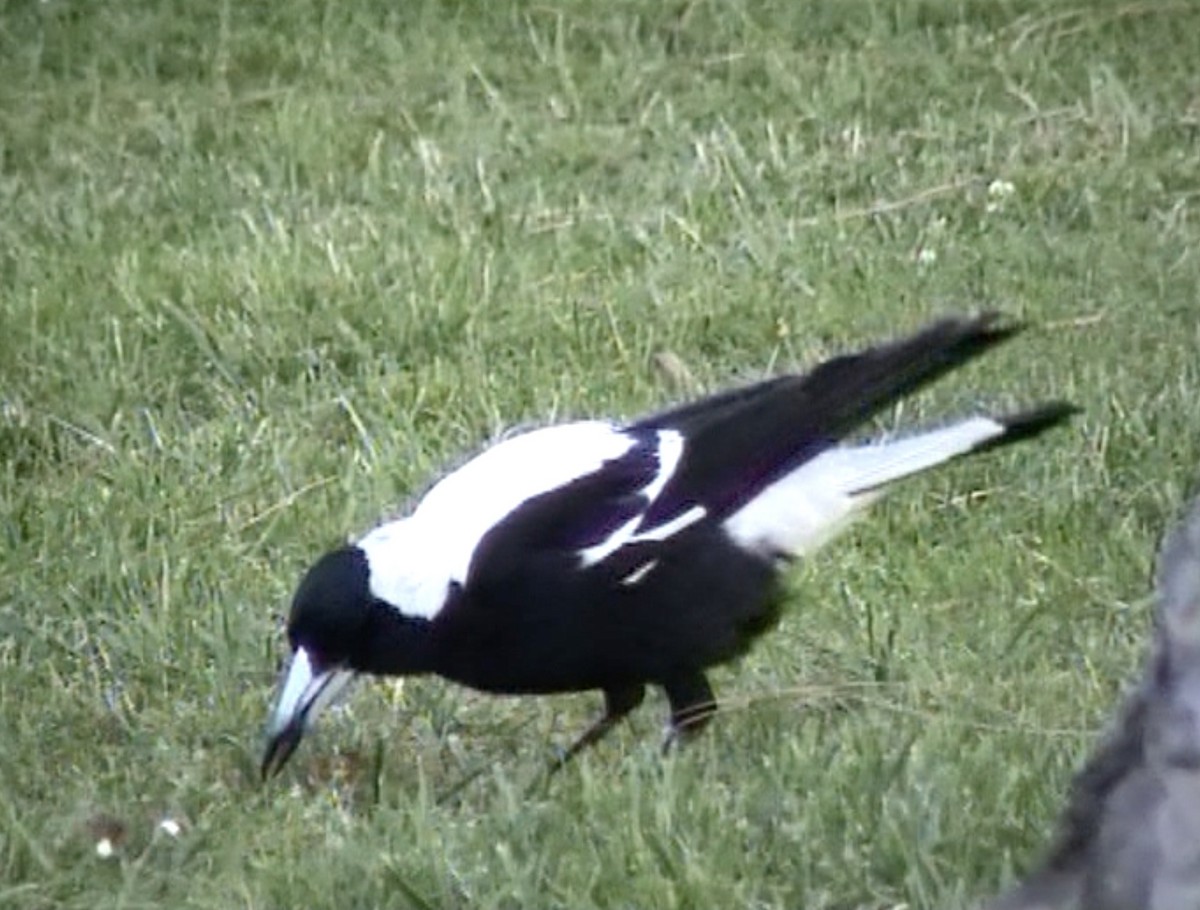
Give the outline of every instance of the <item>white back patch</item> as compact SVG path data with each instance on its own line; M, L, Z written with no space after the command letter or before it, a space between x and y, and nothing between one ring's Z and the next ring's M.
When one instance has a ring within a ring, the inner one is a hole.
M433 618L443 607L451 582L464 583L472 556L482 536L525 501L596 471L606 462L626 454L636 441L608 422L584 421L538 429L498 442L437 483L420 502L411 516L376 527L357 543L368 555L371 592L406 615Z

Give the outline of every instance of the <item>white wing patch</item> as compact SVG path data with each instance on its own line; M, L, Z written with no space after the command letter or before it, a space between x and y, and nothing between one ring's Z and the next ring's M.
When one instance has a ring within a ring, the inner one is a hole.
M620 580L620 584L624 586L630 587L637 584L645 578L659 563L659 559L652 559L632 571Z
M618 528L608 539L578 552L583 567L593 566L625 545L646 541L660 541L665 540L687 527L703 519L707 513L704 507L696 505L679 515L663 523L637 532L644 513L635 516ZM647 499L647 510L651 507L676 470L684 448L684 440L681 434L673 430L660 430L658 434L658 470L653 480L640 491Z
M661 525L654 526L639 533L634 533L641 519L640 515L624 524L605 541L580 551L580 556L584 567L596 564L622 547L634 543L649 541L663 541L706 517L707 511L704 507L697 505Z
M679 432L672 430L663 430L658 432L658 444L657 455L659 466L658 472L655 477L642 491L649 501L653 502L661 493L663 489L675 471L682 456L684 448L684 438Z

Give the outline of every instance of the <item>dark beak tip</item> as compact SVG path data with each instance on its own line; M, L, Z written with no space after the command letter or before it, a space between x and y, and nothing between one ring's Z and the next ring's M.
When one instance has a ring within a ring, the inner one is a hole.
M292 723L269 739L262 762L261 769L262 781L265 783L280 773L298 746L303 734L303 729L300 724Z
M282 763L276 761L276 751L271 745L268 748L264 755L261 765L261 782L265 784L278 774L282 767Z

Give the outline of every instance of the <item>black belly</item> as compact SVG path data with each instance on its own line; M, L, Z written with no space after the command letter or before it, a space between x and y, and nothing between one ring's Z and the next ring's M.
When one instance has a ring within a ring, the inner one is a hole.
M669 547L647 546L640 552L628 552L581 572L574 554L553 555L523 563L520 571L485 591L468 589L435 620L435 673L481 690L511 694L577 691L643 682L658 682L727 661L743 653L757 636L774 626L782 606L775 563L738 548L717 527L698 528Z

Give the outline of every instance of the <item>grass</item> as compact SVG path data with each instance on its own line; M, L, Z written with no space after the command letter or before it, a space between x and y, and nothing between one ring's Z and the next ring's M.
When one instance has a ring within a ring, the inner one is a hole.
M1032 0L505 2L214 4L8 0L0 12L0 906L19 908L961 907L1029 866L1048 833L1067 782L1141 658L1152 548L1195 484L1200 454L1200 223L1200 5L1098 1L1076 7ZM794 576L785 623L744 661L714 677L730 708L701 742L664 762L656 755L662 702L647 704L617 736L547 785L539 776L552 744L566 742L597 707L592 696L494 701L429 679L363 687L270 788L255 778L267 700L282 653L281 618L297 576L316 553L404 502L447 464L511 424L589 414L628 413L913 327L935 313L990 306L1028 318L1034 327L1019 341L904 407L904 420L1063 396L1087 409L1071 430L913 482ZM117 840L114 858L94 853L101 832ZM165 816L184 825L175 839L154 826Z

